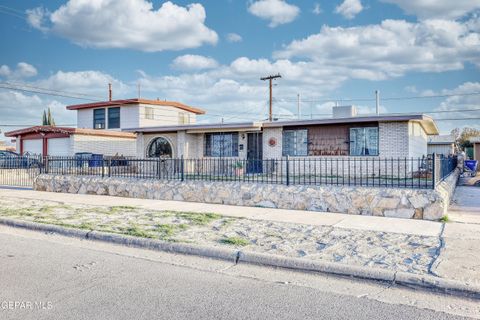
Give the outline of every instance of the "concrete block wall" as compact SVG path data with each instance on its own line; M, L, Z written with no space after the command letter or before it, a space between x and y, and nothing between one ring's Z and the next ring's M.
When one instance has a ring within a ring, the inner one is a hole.
M409 151L408 122L379 122L379 156L382 158L401 158L408 157Z
M136 139L134 138L108 137L102 136L82 135L76 134L71 137L71 153L73 154L79 152L88 152L110 156L119 155L132 157L137 156Z
M263 133L263 159L278 159L282 158L282 148L283 142L282 137L283 129L281 128L264 128ZM276 139L276 146L270 146L269 144L270 139Z

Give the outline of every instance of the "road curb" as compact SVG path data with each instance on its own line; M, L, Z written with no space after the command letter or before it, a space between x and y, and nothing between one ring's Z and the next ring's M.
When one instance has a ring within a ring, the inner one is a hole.
M319 261L313 261L305 259L279 256L268 254L251 252L234 249L204 246L192 244L174 243L159 240L140 238L118 234L95 231L88 231L52 225L4 218L0 218L0 224L8 226L50 233L54 233L70 237L100 241L141 248L167 252L200 256L229 261L236 263L244 263L261 265L313 272L317 272L364 279L388 282L414 288L421 288L433 290L455 295L467 296L473 298L480 298L480 286L466 283L460 281L441 278L430 275L419 275L410 273L360 266L354 266L331 262Z

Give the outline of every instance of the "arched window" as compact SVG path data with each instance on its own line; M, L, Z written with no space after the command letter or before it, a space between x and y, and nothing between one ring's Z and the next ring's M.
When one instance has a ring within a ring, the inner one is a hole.
M147 155L148 157L167 158L172 158L172 148L168 140L162 137L159 137L152 140L148 148Z

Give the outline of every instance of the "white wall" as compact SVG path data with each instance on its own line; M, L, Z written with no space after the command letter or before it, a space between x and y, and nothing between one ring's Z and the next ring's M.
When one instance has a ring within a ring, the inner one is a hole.
M86 128L93 129L93 109L79 109L81 110L77 110L77 127L80 128Z
M427 155L428 151L427 145L428 137L425 131L421 125L417 122L410 121L408 124L408 130L409 148L408 157L415 158L420 158L425 155Z
M136 139L132 138L110 137L100 136L84 135L76 134L72 136L73 138L72 151L71 150L72 155L79 152L89 152L93 153L106 155L111 156L117 155L130 156L136 156Z
M453 144L428 144L427 149L428 154L436 153L437 154L442 154L446 156L454 154L454 148Z
M189 114L190 124L196 123L196 114L170 106L146 105L138 105L139 115L139 123L138 127L164 126L179 125L179 114L182 113ZM146 116L145 108L153 108L153 119L147 119Z
M179 114L184 113L189 115L189 124L194 124L196 121L196 114L173 107L169 106L145 105L124 105L119 107L121 108L120 113L120 129L109 129L110 130L119 130L128 128L132 128L156 126L170 126L179 124ZM83 109L77 110L77 128L86 128L93 129L93 111L95 108ZM153 108L154 112L153 119L146 119L145 112L145 107ZM108 111L106 111L106 130L108 127Z

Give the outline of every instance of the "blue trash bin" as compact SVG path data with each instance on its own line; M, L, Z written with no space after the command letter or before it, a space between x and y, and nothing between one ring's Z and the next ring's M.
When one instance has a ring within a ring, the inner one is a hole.
M75 153L74 157L75 157L77 167L84 167L88 166L90 160L92 156L92 153L84 152L78 152L80 153Z
M103 155L101 154L92 154L91 157L88 162L90 168L91 167L101 167L103 162Z

